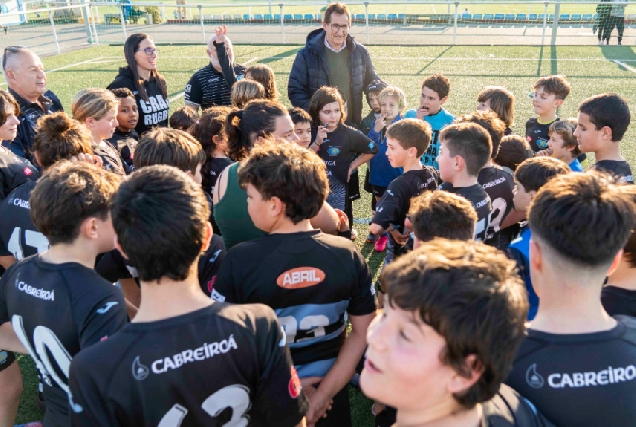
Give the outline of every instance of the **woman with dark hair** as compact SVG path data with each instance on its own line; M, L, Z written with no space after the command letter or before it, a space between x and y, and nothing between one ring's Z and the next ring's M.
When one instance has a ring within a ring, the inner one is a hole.
M239 243L255 239L263 236L267 233L255 227L249 215L247 207L247 192L238 185L238 171L241 161L247 157L253 147L264 140L270 138L292 142L297 141L293 123L286 108L276 101L258 99L251 101L246 105L244 110L237 110L230 113L225 124L225 133L227 140L227 148L228 156L236 162L227 167L220 175L213 190L214 214L215 220L222 234L227 250ZM323 232L336 233L339 227L339 218L335 211L325 204L320 212L312 221L313 228L320 228Z
M127 88L132 91L138 104L139 114L139 119L135 129L139 135L156 126L168 126L168 117L169 103L167 95L167 84L165 79L157 70L156 64L158 51L152 39L147 34L137 33L129 36L124 45L124 53L127 65L119 69L119 73L107 89Z

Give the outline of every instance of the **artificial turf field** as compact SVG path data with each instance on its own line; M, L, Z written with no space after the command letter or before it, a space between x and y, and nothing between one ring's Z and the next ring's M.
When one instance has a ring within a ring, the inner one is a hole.
M486 85L501 85L511 90L516 96L516 122L512 129L518 134L525 135L525 121L533 115L529 94L537 77L552 74L565 74L572 85L572 91L560 110L560 117L576 117L577 105L584 99L592 95L607 92L616 92L623 96L634 110L636 103L636 51L634 47L623 46L596 47L477 46L436 46L432 47L368 46L377 72L384 80L403 89L407 96L407 108L417 108L421 82L424 77L433 73L444 73L451 81L451 92L445 108L455 115L471 112L475 109L477 94ZM125 65L122 46L101 46L67 53L43 59L48 75L48 86L59 96L66 110L70 112L71 100L80 89L90 87L106 87L115 77L118 67ZM182 94L186 83L194 71L206 64L205 45L190 46L161 46L158 67L167 80L172 110L183 105ZM299 45L235 45L237 63L267 63L275 72L282 101L289 106L286 91L288 76ZM364 244L370 216L370 195L362 190L362 198L354 204L355 227L359 235L357 242L375 275L376 281L383 259L383 254L374 253L372 244ZM16 423L23 423L41 419L42 415L35 406L37 383L37 375L33 364L28 356L22 356L19 360L24 380L24 391ZM353 426L364 427L373 425L369 402L357 391L351 389ZM634 169L636 165L636 126L632 125L621 144L623 153Z

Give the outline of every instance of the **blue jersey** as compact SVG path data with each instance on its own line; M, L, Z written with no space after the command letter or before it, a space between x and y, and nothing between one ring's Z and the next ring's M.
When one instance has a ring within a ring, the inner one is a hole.
M570 169L574 172L583 172L583 168L578 158L575 158L569 165Z
M262 238L237 245L227 255L218 275L212 291L212 298L218 301L242 304L259 302L270 306L275 312L284 329L294 364L300 378L325 375L335 362L346 335L346 315L361 316L374 313L376 309L372 288L372 277L367 263L355 244L340 237L323 234L317 230L285 234L271 234Z
M439 112L433 115L424 116L424 120L432 127L432 136L431 143L427 151L422 157L422 164L432 166L436 169L440 169L436 159L439 154L439 134L442 129L453 122L455 118L442 107ZM404 116L404 118L416 118L416 110L411 108Z
M376 119L374 119L371 125L370 131L368 133L368 137L378 145L378 153L369 161L370 171L370 175L369 182L373 185L381 187L388 187L390 183L403 173L403 169L392 167L386 155L387 148L386 131L386 127L379 132L376 132L374 128ZM393 123L402 120L403 116L399 115L391 122Z
M521 229L519 237L510 244L508 251L510 257L516 261L520 276L523 278L528 294L529 305L528 320L533 320L538 310L539 302L539 298L533 288L531 280L529 264L529 245L531 237L531 229L527 225Z

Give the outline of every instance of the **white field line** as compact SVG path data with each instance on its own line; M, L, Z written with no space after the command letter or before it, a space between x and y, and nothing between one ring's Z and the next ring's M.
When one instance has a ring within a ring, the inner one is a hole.
M613 62L617 64L634 73L636 73L636 68L626 65L623 61L619 60L612 60Z
M88 64L93 62L105 58L103 57L98 57L93 59L79 62L60 67L50 70L46 70L46 73L51 73L62 70L70 68L81 65ZM0 82L0 86L4 86L7 85L6 81L4 82Z
M185 96L185 92L180 92L180 93L168 99L171 104L172 102L177 100Z

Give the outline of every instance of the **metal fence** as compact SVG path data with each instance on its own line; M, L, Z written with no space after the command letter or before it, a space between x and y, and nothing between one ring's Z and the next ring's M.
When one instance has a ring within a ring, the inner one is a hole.
M228 34L235 43L264 43L303 44L309 31L320 26L326 2L308 2L277 3L272 1L255 3L215 3L185 4L187 0L179 0L175 3L148 3L86 2L78 5L62 6L57 3L11 1L12 8L2 7L0 37L4 46L17 44L26 45L41 54L50 54L91 45L121 43L133 32L147 32L158 43L203 43L212 35L215 27L224 24L229 27ZM636 2L524 1L415 1L355 2L347 3L353 15L351 34L366 44L435 45L596 45L599 31L611 31L611 44L617 44L619 29L623 34L622 45L634 45L636 41Z

